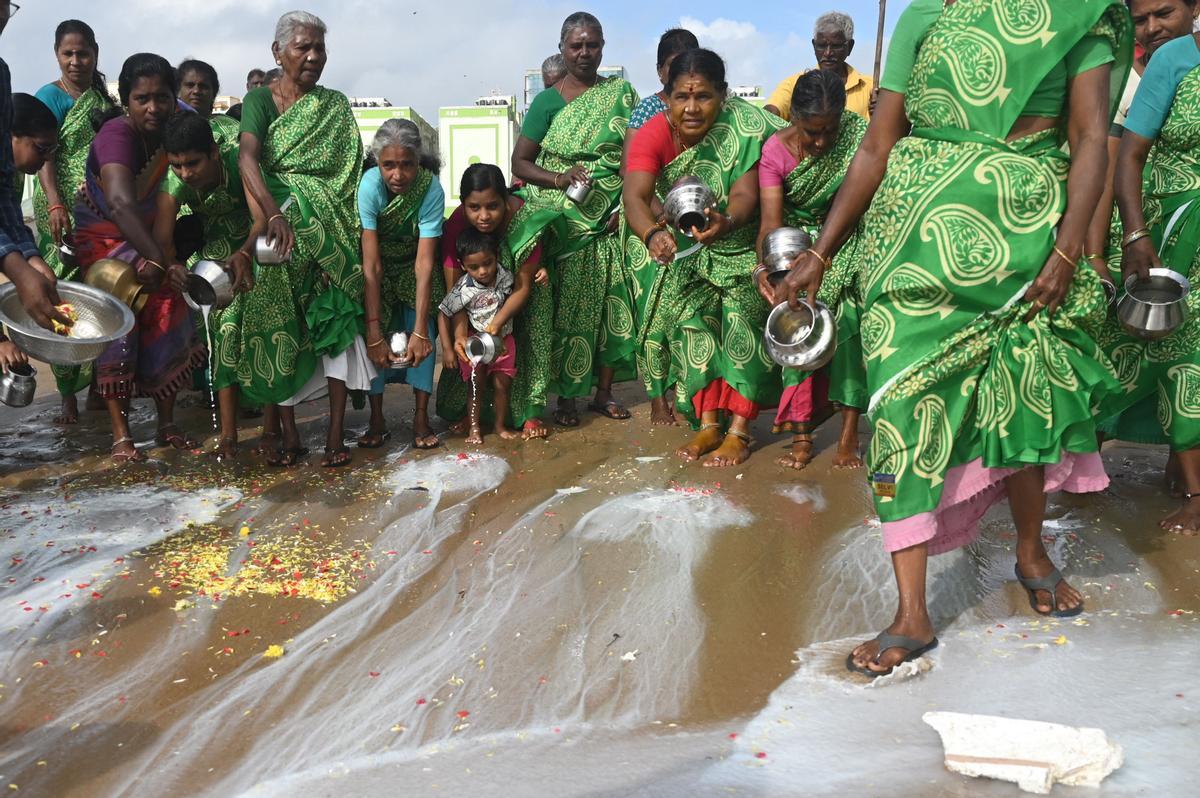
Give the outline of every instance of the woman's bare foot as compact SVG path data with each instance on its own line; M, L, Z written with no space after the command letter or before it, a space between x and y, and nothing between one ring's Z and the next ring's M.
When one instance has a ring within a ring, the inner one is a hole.
M73 425L78 423L79 416L78 403L74 395L62 396L62 401L60 414L54 418L54 423L62 425Z
M678 421L674 414L670 404L665 396L654 397L651 401L651 424L658 426L678 426Z
M702 456L714 450L720 446L724 436L719 426L709 426L705 425L695 435L690 443L676 451L676 455L685 461L694 462Z
M833 467L836 469L855 469L864 467L864 462L856 444L850 447L843 447L843 445L839 444L833 457Z
M902 661L911 651L894 647L881 652L878 649L879 643L873 639L858 645L851 654L852 661L857 667L880 673L885 673ZM927 614L919 618L907 619L894 622L886 631L890 634L907 637L922 641L932 640L936 635Z
M803 469L813 460L813 442L810 434L796 434L793 439L791 451L776 460L777 464L784 467L799 470Z
M111 459L117 463L141 462L146 459L146 455L136 448L136 447L131 437L124 437L115 441L111 448Z
M539 419L529 419L524 423L521 436L524 440L543 439L547 438L549 434L549 428Z
M494 429L494 433L502 439L505 440L513 440L521 438L522 434L515 431L502 424L498 424Z
M1063 578L1056 585L1053 595L1049 590L1035 590L1036 611L1042 614L1050 613L1056 610L1060 612L1072 610L1083 603L1084 597ZM1025 555L1018 548L1017 557L1017 567L1019 575L1029 579L1035 579L1049 576L1056 569L1043 547L1039 554Z
M1176 511L1160 521L1159 525L1162 529L1183 534L1189 536L1200 534L1200 494L1192 498L1185 499L1182 506Z
M481 427L477 424L470 425L468 436L465 441L468 444L478 445L483 443L484 441Z
M449 432L455 435L461 435L465 434L469 431L470 423L468 418L465 417L449 425Z
M727 434L719 447L705 458L701 464L705 467L725 467L738 465L746 461L750 455L750 449L749 442L738 435L731 433Z

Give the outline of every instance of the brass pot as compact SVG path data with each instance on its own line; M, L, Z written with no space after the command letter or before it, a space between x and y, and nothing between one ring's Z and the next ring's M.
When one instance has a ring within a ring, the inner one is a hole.
M118 259L107 258L96 261L86 271L84 278L86 284L109 293L130 307L135 315L141 312L149 298L150 294L146 286L138 282L135 270L130 264Z

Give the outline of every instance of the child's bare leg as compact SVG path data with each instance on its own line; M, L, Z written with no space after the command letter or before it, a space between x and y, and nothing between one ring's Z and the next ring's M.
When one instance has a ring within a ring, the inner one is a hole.
M521 434L508 428L507 421L509 411L510 393L513 378L504 374L494 373L491 380L493 389L494 432L503 439L508 440L519 438Z

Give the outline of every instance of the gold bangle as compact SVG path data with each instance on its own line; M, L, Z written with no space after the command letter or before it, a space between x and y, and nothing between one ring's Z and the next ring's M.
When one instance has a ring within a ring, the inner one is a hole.
M168 270L155 261L148 259L144 259L145 262L156 267L165 274Z
M1091 254L1085 255L1085 259L1089 261L1097 260L1106 261L1105 255L1096 253L1098 254Z
M1075 266L1077 265L1077 261L1068 255L1056 245L1052 245L1053 251L1062 259L1070 265Z
M276 219L282 219L286 222L286 217L282 213L278 213L268 218L267 223L268 225Z
M424 335L418 332L414 331L412 334L413 337L429 342L431 340Z
M372 348L377 345L384 344L385 340L381 338L373 342L368 342L367 345L368 348Z
M1121 245L1123 249L1140 239L1150 235L1149 229L1145 227L1141 227L1127 234L1122 240L1122 244Z
M820 261L827 270L832 265L830 259L814 248L810 248L808 251Z
M553 185L556 190L561 190L558 181L558 177L564 176L560 173L555 173L553 180Z

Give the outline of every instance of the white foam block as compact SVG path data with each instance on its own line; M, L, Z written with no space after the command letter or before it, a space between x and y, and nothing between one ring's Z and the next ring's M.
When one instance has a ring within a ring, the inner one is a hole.
M1073 786L1098 787L1102 780L1123 764L1123 751L1119 745L1110 741L1102 729L1082 728L1051 723L983 715L948 712L926 712L922 719L937 731L942 739L947 770L973 777L983 777L1015 782L1023 791L1047 795L1056 782Z

